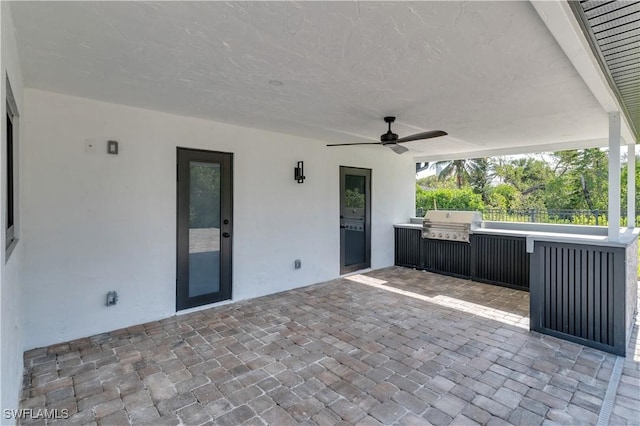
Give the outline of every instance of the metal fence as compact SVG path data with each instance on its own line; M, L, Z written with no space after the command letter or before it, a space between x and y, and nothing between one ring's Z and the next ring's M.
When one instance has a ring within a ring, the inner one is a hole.
M560 209L504 209L486 208L481 211L483 220L490 221L523 222L570 224L604 226L608 226L608 216L606 210L582 210ZM626 210L621 213L621 226L627 226ZM418 208L416 212L417 217L422 217L426 213L426 209ZM640 224L640 215L636 219L636 224Z

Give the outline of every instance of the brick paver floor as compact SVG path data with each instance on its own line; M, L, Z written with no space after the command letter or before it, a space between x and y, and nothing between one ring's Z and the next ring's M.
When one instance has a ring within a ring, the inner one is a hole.
M636 323L631 338L631 342L627 350L626 357L624 361L621 379L616 394L613 408L613 412L610 419L612 424L629 424L640 425L640 341L638 340L640 323L640 318L636 315Z
M528 331L528 293L404 268L393 267L247 301L235 303L26 352L22 408L68 409L71 416L67 421L82 424L220 424L269 424L278 426L297 423L328 425L341 423L369 425L380 424L591 424L596 423L616 357L590 348ZM627 359L611 422L632 423L637 419L638 358Z

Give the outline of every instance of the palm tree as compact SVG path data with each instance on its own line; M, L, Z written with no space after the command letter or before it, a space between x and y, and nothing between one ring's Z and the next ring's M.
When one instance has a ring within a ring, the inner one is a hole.
M469 182L474 192L481 195L485 203L489 203L489 194L491 186L491 183L495 175L494 172L494 163L487 157L483 158L469 160L471 164L469 176Z
M441 161L435 162L436 171L439 179L444 180L450 177L454 177L458 188L462 188L465 183L469 183L476 193L483 193L491 180L492 176L492 165L488 158L477 158L475 159L468 159Z
M469 180L470 170L470 160L463 159L461 160L451 160L439 161L434 163L439 180L444 180L450 177L454 177L458 188L461 188L465 182Z

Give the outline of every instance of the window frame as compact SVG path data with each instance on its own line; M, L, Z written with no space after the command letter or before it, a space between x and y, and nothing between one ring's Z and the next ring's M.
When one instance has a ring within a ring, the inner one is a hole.
M18 234L17 229L18 219L18 164L17 160L18 130L18 112L17 108L9 80L7 75L6 80L6 97L5 102L6 110L6 114L4 149L4 157L3 166L6 171L4 177L6 181L5 186L4 202L6 203L6 214L4 223L5 235L5 263L7 262L18 242Z

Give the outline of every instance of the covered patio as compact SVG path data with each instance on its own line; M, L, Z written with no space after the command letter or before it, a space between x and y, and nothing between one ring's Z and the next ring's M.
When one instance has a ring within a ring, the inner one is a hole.
M555 228L534 238L522 229L523 254L555 266L556 257L539 254L560 244L591 245L612 269L586 269L576 282L589 286L595 274L616 293L607 306L634 327L637 273L624 259L637 259L635 172L621 183L621 154L635 152L639 127L635 50L640 37L640 3L591 0L573 4L564 1L460 2L61 2L1 1L0 224L0 401L5 423L54 423L30 415L44 409L63 410L78 424L330 424L595 423L601 421L637 423L640 381L636 322L632 334L616 335L617 350L632 336L627 359L532 331L529 293L395 266L394 226L414 220L416 162L587 148L609 147L609 224L587 235L565 234ZM627 185L627 228L620 228L621 185ZM610 27L597 40L589 25ZM603 60L597 41L614 50ZM628 156L628 169L635 170L635 156Z
M640 363L637 323L619 386L609 386L616 356L530 331L528 325L529 293L400 267L391 267L246 301L93 336L26 352L22 408L68 409L73 423L124 424L272 424L424 424L597 424L605 399L614 401L610 424L635 424L640 416L638 388Z

